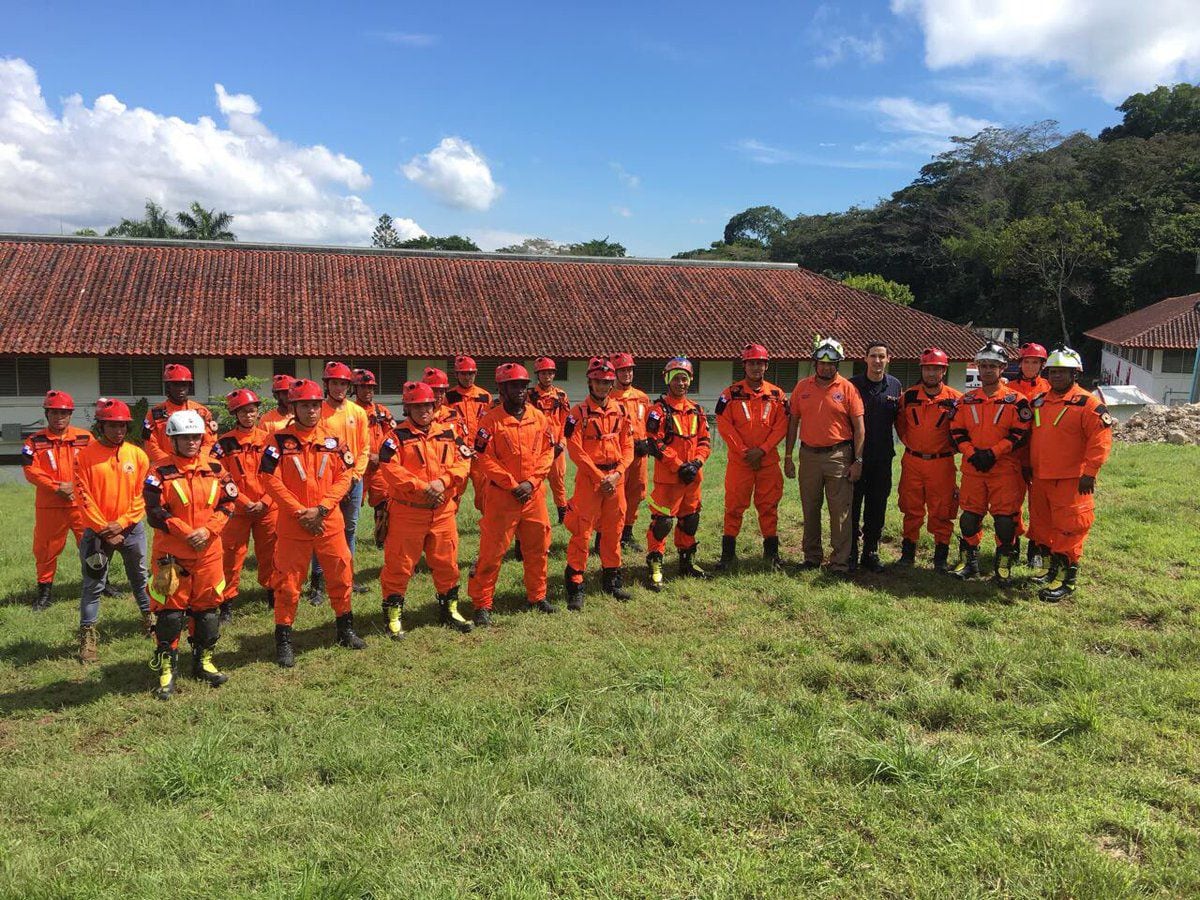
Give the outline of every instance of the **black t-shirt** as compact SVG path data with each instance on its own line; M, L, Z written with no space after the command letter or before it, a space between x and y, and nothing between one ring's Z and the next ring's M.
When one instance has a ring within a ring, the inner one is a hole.
M864 373L852 377L850 381L858 390L863 400L865 437L863 455L865 461L889 459L895 455L893 439L893 428L903 387L899 380L887 373L879 382L874 382Z

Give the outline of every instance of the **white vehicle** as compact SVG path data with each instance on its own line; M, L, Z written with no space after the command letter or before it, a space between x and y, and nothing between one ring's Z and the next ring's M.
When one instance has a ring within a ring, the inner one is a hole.
M968 366L966 370L966 389L970 390L981 386L981 381L977 367L972 366Z

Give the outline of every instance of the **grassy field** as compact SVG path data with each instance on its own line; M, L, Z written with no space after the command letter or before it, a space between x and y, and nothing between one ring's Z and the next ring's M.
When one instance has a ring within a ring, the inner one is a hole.
M283 672L272 663L272 624L257 589L248 590L216 653L231 682L217 691L188 680L166 705L151 699L150 644L138 634L131 600L105 601L100 665L86 670L74 661L78 564L65 556L56 605L40 616L29 610L31 490L0 485L0 753L0 895L7 897L279 897L624 896L653 897L832 896L1195 896L1200 893L1200 500L1200 448L1117 447L1100 480L1099 513L1074 602L1046 606L1027 585L1004 594L986 583L963 585L930 572L862 576L849 585L809 572L782 578L760 570L754 527L743 544L749 562L738 577L676 584L659 596L639 588L624 606L592 592L583 615L521 613L517 564L504 567L495 629L462 636L436 626L429 575L418 575L410 592L410 636L398 646L383 638L377 591L354 602L369 648L358 654L333 648L329 609L300 608L297 667ZM701 556L711 562L719 548L720 462L707 475ZM790 482L780 520L785 551L799 556L799 502ZM561 592L565 533L555 528L550 584ZM368 539L359 564L371 580L381 560ZM894 559L899 540L893 508L883 555ZM464 521L464 560L473 554L478 531Z

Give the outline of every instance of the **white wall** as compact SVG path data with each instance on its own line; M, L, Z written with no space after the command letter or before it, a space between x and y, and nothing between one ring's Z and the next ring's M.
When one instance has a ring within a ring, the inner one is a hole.
M1113 384L1130 384L1139 388L1158 403L1172 402L1177 403L1186 401L1186 395L1190 391L1193 378L1191 374L1162 374L1163 351L1159 350L1152 351L1148 361L1152 368L1148 370L1122 359L1105 348L1102 352L1101 369Z

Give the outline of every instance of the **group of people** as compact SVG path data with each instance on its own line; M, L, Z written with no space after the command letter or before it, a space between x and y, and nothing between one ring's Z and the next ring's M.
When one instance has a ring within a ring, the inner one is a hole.
M97 662L99 598L116 594L108 583L109 560L119 552L154 650L160 700L175 693L180 638L187 627L193 676L216 687L228 679L212 658L222 622L228 622L251 540L275 625L276 662L294 666L292 631L304 582L311 604L332 606L337 644L354 650L366 645L355 629L351 595L370 590L353 581L358 513L369 504L384 559L380 580L385 632L400 640L410 579L422 556L430 569L442 622L462 632L489 625L501 563L511 550L522 562L528 607L548 614L559 610L546 588L552 527L546 494L548 484L560 523L570 532L563 587L568 610L583 609L589 555L599 553L603 593L627 601L622 552L643 552L633 532L644 499L650 515L645 540L646 588L663 590L666 541L673 536L680 578L710 578L696 559L705 465L712 449L707 414L689 395L695 372L687 357L674 357L663 368L664 393L654 400L633 385L634 357L618 353L589 360L586 398L573 405L555 382L554 360L537 358L533 378L519 362L496 368L497 399L475 384L479 367L469 355L455 357L453 376L433 366L402 386L402 417L375 400L376 376L335 361L324 366L323 384L278 374L271 383L276 406L265 414L255 392L239 387L224 398L236 424L222 434L209 409L191 399L193 373L173 363L164 368L165 398L145 416L142 448L125 440L133 420L127 403L104 397L95 404L95 434L72 426L73 399L57 389L45 395L46 426L22 448L26 478L37 487L34 550L38 583L34 609L48 607L58 558L73 532L83 564L79 659ZM1111 416L1077 381L1083 362L1071 349L1022 345L1019 377L1004 381L1008 350L990 341L975 356L982 386L963 394L945 384L950 359L937 347L923 351L920 383L905 389L887 371L891 351L883 341L866 348L866 372L848 379L838 372L846 354L837 339L816 340L812 372L789 393L766 380L771 358L765 346L751 343L740 354L744 377L723 391L715 407L715 425L728 450L719 572L737 569L737 542L746 511L755 506L766 564L783 571L777 523L785 478L799 478L803 520L803 566L847 578L857 567L882 572L879 544L891 489L894 429L904 449L898 499L904 522L900 567L913 566L923 525L934 536L933 568L964 579L979 577L983 519L992 515L996 544L993 578L1009 583L1023 534L1042 600L1059 601L1074 592L1082 547L1094 517L1094 481L1111 448ZM469 485L479 514L479 549L467 581L470 615L461 608L457 513ZM822 543L822 509L828 504L832 552L826 560ZM960 560L951 570L948 550L958 515ZM576 466L573 491L567 496L566 457ZM147 574L144 522L154 531Z

